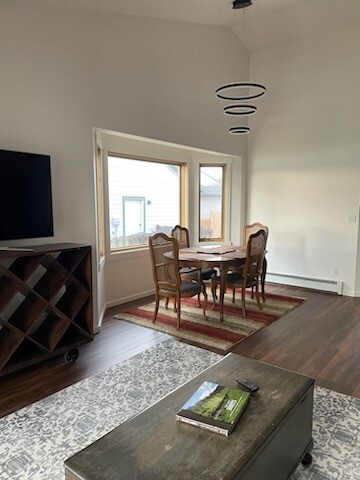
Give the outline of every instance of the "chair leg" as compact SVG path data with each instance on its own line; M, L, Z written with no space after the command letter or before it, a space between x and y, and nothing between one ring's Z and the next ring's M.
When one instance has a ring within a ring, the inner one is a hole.
M176 299L177 307L177 325L176 329L178 330L180 329L180 325L181 307L181 299L180 292L179 292Z
M198 305L200 309L201 307L200 293L197 295L198 301Z
M260 279L261 283L262 295L263 302L265 303L265 280L267 269L267 263L266 256L265 258L264 256L263 267Z
M177 310L177 301L175 297L174 299L173 312L176 312Z
M165 308L168 309L169 299L169 297L166 297L165 302Z
M217 285L215 282L215 287L213 295L215 300L217 300Z
M212 310L216 309L215 308L216 303L217 295L216 296L217 285L212 283L211 286L212 297L213 301Z
M246 318L245 301L245 289L243 286L242 291L242 311L244 318Z
M160 300L158 292L156 292L155 297L155 307L154 316L152 322L153 323L155 323L157 317L159 306L159 300ZM168 296L167 299L168 301Z
M204 283L203 288L204 301L203 308L203 316L206 321L207 318L206 313L207 301L208 295L207 297L206 286Z
M232 291L232 303L235 303L235 288L233 288Z
M259 284L257 282L255 290L256 296L256 298L257 304L260 310L262 310L262 306L260 302L259 288Z
M251 287L251 298L254 299L254 287Z

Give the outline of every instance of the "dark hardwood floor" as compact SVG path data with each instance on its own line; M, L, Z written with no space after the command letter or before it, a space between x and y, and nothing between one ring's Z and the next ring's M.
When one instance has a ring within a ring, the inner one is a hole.
M297 288L267 284L267 291L275 293L304 297L308 300L291 312L234 347L233 352L300 373L314 377L317 384L349 395L360 397L360 298L344 297ZM0 417L17 410L22 407L92 375L169 338L168 335L113 319L113 315L129 304L109 309L106 314L101 333L95 336L94 341L80 347L80 356L75 364L67 364L62 357L56 357L22 371L0 378ZM146 303L152 299L146 298L141 303Z

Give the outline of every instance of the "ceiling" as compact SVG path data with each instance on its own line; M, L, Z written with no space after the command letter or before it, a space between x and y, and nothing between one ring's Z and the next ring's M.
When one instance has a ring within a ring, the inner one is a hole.
M356 24L360 18L360 0L253 0L253 5L246 10L249 17L248 24L250 28L252 50L263 48L287 42L294 39L327 32L351 23ZM234 11L232 7L232 0L33 0L33 2L46 6L52 5L61 8L88 10L114 14L129 15L218 26L231 26L234 21Z

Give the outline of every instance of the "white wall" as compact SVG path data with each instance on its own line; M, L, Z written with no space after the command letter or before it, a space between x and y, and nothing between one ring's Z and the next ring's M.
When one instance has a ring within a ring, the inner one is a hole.
M221 113L221 103L214 96L215 88L226 80L223 67L227 52L228 32L222 28L62 9L57 9L50 5L42 8L30 0L2 0L0 10L0 91L1 99L0 122L0 148L50 154L52 164L55 235L51 242L70 241L87 243L96 246L93 165L93 126L242 156L247 141L228 135L229 120ZM100 287L98 303L95 307L97 312L102 312L106 292ZM121 274L130 278L134 270L130 260ZM240 189L234 195L240 201ZM94 259L94 275L98 270ZM235 165L235 169L241 170L241 165ZM36 243L30 240L21 244ZM42 238L37 243L44 243Z
M359 132L360 118L359 99L360 65L357 47L360 43L360 32L358 27L334 32L325 37L316 37L270 49L258 51L252 60L256 66L257 80L264 82L269 90L251 124L254 132L249 138L249 221L259 220L270 227L268 250L269 271L318 278L344 281L344 293L348 295L359 295L360 278L358 235L358 224L347 223L347 215L359 213L360 195L360 141Z

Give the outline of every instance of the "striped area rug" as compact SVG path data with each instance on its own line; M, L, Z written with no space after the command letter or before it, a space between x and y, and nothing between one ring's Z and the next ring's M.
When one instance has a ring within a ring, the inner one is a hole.
M207 317L205 321L202 315L202 308L199 308L197 298L182 299L181 306L181 319L180 330L176 330L176 314L173 310L173 302L168 303L170 307L166 310L162 299L156 322L152 323L155 303L151 303L135 308L130 309L115 315L115 318L160 331L191 342L196 344L215 348L225 352L235 345L264 327L272 323L304 302L304 298L267 294L265 303L262 303L263 311L259 310L255 299L251 299L251 292L247 293L246 300L246 306L247 318L243 317L241 310L241 293L237 292L235 304L231 303L231 294L226 292L224 302L224 322L220 324L218 306L212 311L212 301L208 301ZM208 299L212 298L209 294Z

